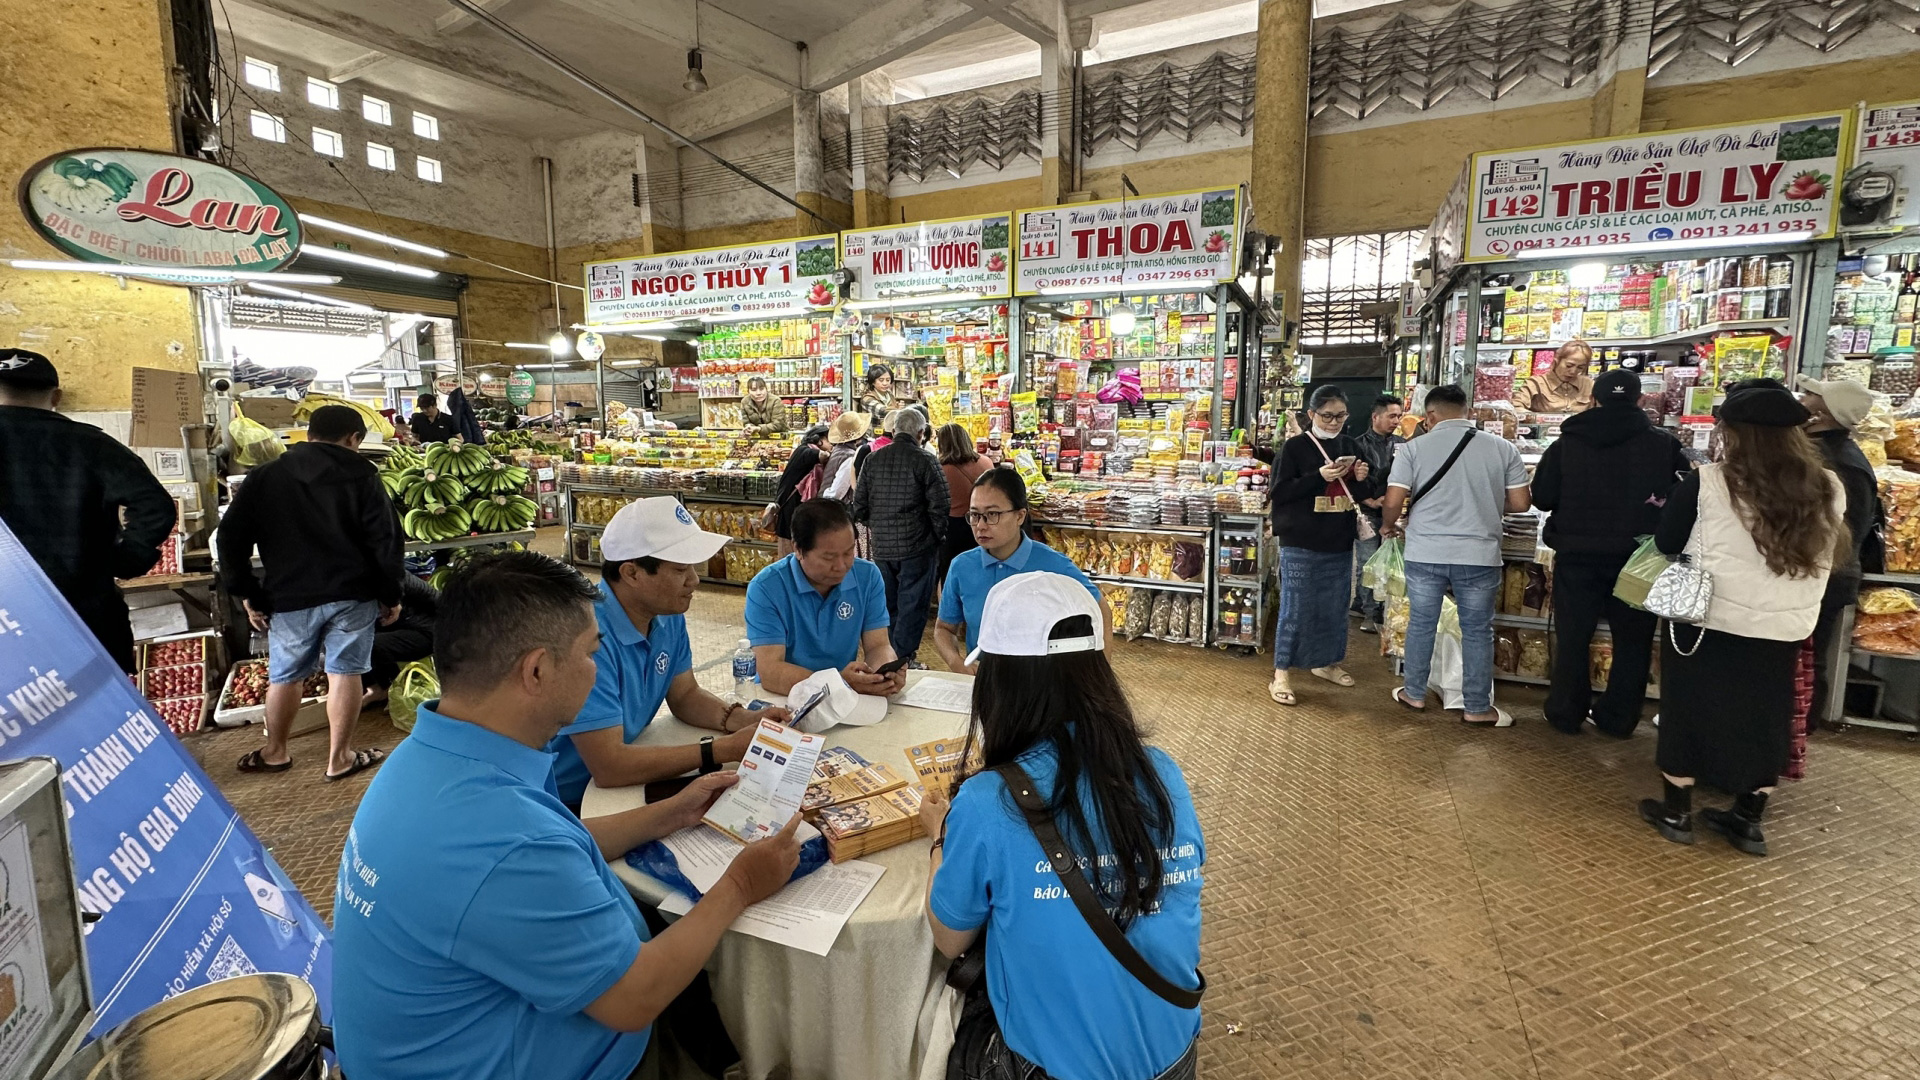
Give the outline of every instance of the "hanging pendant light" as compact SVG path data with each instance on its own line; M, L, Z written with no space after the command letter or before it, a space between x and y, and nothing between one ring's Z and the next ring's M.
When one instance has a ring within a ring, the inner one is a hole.
M907 343L903 334L896 328L890 326L880 339L880 348L882 353L891 356L903 356L907 347Z
M689 51L687 58L687 74L682 86L685 90L695 93L703 93L709 89L709 85L703 73L703 58L701 50L697 48Z
M1132 333L1135 329L1137 318L1133 308L1123 301L1111 310L1108 316L1111 333L1117 337L1123 337Z

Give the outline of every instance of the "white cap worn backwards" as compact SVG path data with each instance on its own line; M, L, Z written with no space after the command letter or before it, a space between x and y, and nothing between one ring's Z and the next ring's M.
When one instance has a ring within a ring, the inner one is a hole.
M1085 586L1075 579L1055 573L1037 571L1014 575L993 586L986 599L976 648L966 658L969 665L977 662L983 653L1010 656L1038 656L1105 649L1100 608ZM1090 636L1048 640L1057 623L1077 615L1089 616L1093 630Z

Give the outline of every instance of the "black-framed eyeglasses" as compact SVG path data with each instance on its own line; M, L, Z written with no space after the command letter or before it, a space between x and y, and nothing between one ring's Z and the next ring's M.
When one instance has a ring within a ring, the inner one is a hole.
M985 524L990 525L997 525L1004 515L1019 512L1011 509L1006 510L969 511L965 516L969 525Z
M1315 413L1315 415L1328 422L1343 422L1349 418L1350 413L1343 411L1338 413L1324 412Z

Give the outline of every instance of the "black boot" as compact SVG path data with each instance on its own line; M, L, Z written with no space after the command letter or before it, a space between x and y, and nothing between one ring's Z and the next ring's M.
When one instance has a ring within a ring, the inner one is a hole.
M1730 810L1706 809L1701 816L1708 827L1725 836L1733 846L1742 851L1757 856L1764 856L1768 854L1765 838L1760 826L1769 795L1761 792L1751 792L1738 797Z
M1691 786L1681 787L1663 778L1664 800L1645 799L1640 802L1640 813L1643 819L1652 825L1667 839L1677 843L1694 844L1691 809Z

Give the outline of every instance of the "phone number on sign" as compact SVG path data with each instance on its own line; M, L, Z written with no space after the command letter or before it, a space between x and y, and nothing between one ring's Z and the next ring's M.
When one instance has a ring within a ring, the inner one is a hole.
M1727 225L1716 225L1680 228L1679 235L1681 239L1690 239L1735 236L1760 235L1779 232L1819 231L1819 223L1812 218L1776 221L1765 221Z
M1052 278L1035 278L1032 283L1032 287L1044 289L1094 287L1108 286L1118 284L1119 280L1118 275L1083 275Z
M1168 281L1214 280L1218 275L1216 269L1209 267L1195 267L1145 271L1140 271L1129 275L1132 281L1142 283Z

